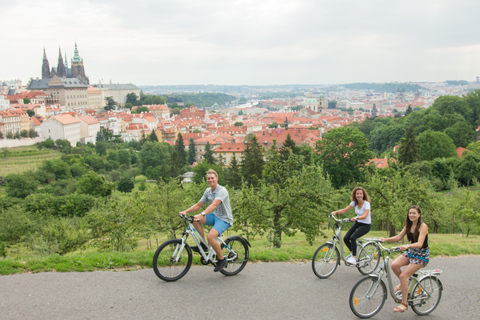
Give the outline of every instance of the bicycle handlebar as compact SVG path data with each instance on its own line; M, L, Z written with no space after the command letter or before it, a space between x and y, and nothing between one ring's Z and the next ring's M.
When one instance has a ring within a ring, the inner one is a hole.
M334 216L336 215L330 214L329 213L329 217L330 217L337 222L341 222L343 223L348 222L352 222L350 218L338 219Z

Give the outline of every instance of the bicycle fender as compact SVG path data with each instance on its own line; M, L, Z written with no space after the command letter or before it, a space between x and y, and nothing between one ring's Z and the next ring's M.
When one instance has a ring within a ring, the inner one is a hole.
M234 236L230 236L226 239L229 240L237 240L244 241L250 248L251 246L251 245L247 239L241 236L237 235L232 235Z

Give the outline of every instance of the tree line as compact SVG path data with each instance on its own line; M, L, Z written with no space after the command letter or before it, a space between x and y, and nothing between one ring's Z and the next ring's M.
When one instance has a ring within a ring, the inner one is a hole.
M56 148L64 153L60 159L44 161L37 170L8 176L0 180L5 191L0 198L0 254L20 247L42 254L65 254L80 248L95 247L101 250L134 250L139 238L149 239L163 235L177 236L182 227L176 213L197 202L207 185L204 180L207 169L214 168L219 174L219 183L229 189L235 220L233 229L249 237L263 236L275 247L282 247L282 237L302 232L310 243L324 232L323 226L328 213L342 207L349 202L349 193L354 186L361 185L369 191L372 201L373 228L393 233L402 227L408 207L413 204L421 205L427 223L432 226L432 232L479 233L480 213L475 203L480 200L477 185L480 174L478 168L480 152L477 142L470 141L471 151L460 158L455 154L435 156L432 160L417 157L415 129L430 122L420 121L418 125L407 129L405 136L399 137L397 162L391 161L387 168L381 170L368 162L374 155L368 137L361 130L361 124L330 130L314 145L297 145L289 134L281 147L276 142L266 151L253 134L248 137L243 155L235 154L228 166L221 155L215 157L209 144L205 146L204 160L191 169L196 150L192 139L186 147L180 133L174 146L159 141L154 132L144 136L138 141L126 142L99 134L96 144L71 146L67 140L47 141L38 144L38 148ZM194 171L193 184L181 183L181 175L187 171ZM425 114L414 110L403 121L410 119L414 113ZM155 183L145 183L146 179L155 180ZM468 121L478 121L473 117Z

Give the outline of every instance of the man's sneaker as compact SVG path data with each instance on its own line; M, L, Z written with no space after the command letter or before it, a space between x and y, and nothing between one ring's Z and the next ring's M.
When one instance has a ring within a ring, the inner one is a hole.
M350 254L347 256L346 256L345 260L349 261L348 260L349 258L353 256Z
M349 256L346 260L347 262L354 265L356 264L356 260L353 256Z
M192 251L199 253L200 253L200 251L198 247L199 246L193 246L191 247ZM202 242L201 241L201 245L204 251L204 252L208 252L208 247Z
M216 267L215 266L214 272L217 272L224 268L227 264L227 263L226 259L222 259L224 260L218 260Z

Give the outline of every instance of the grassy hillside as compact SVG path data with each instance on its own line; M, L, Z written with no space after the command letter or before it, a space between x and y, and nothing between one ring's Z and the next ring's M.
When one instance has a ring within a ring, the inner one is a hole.
M44 160L50 160L60 158L63 154L58 151L49 149L39 150L31 145L27 147L7 148L3 148L0 153L0 176L6 177L9 174L15 174L22 173L29 170L36 170L41 165Z

